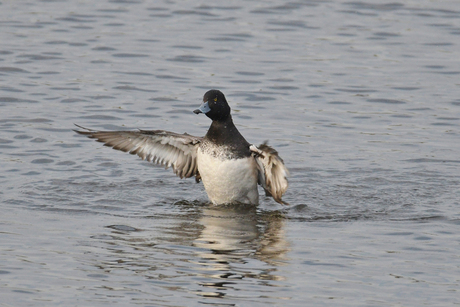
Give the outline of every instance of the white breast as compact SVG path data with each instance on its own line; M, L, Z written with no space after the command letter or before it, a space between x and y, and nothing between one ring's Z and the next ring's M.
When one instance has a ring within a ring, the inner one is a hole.
M199 148L197 154L198 169L205 188L209 198L214 204L220 204L238 202L249 204L258 204L258 193L257 186L258 174L255 159L251 156L246 158L236 159L224 159L206 153Z

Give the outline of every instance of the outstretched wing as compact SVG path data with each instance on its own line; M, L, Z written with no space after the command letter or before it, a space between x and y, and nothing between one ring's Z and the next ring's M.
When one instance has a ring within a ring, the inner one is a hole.
M278 203L287 204L281 198L288 188L288 184L287 177L289 173L283 161L279 156L277 151L268 145L266 141L258 147L251 145L250 148L257 163L259 176L258 183L263 187L267 194L272 196Z
M117 131L96 131L75 125L87 131L73 130L76 132L103 143L106 146L132 154L137 155L144 160L168 167L172 167L175 174L181 178L186 178L195 176L198 182L200 178L198 171L196 158L197 146L202 141L202 137L197 137L186 134L179 134L162 130Z

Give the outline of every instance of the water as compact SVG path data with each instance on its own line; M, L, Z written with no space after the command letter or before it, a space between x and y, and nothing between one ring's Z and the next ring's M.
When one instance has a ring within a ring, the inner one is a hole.
M0 3L0 196L0 306L305 306L447 306L460 304L459 186L460 70L460 5L455 1L407 1L403 2L321 1L286 2L273 0L220 3L156 1L5 1ZM264 196L258 208L209 206L202 184L176 178L170 170L164 170L75 134L73 123L96 129L163 129L203 136L210 121L191 112L200 104L202 95L210 88L222 89L231 105L235 123L249 142L260 143L268 138L291 170L290 187L284 198L290 205L285 207Z

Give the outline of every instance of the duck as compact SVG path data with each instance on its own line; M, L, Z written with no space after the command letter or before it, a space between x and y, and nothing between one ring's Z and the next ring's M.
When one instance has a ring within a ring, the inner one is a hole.
M219 205L237 203L248 205L259 205L258 185L262 186L267 196L271 196L277 203L288 205L281 199L288 187L288 179L289 171L276 150L268 145L267 141L258 146L249 143L241 134L233 122L231 114L231 109L224 95L221 91L213 89L206 92L199 108L194 110L194 114L204 114L213 121L204 137L198 137L185 133L181 134L163 130L109 131L97 131L75 124L80 130L73 130L77 133L92 138L108 147L138 156L144 160L169 168L180 178L189 178L194 177L197 183L202 182L209 199L214 205Z

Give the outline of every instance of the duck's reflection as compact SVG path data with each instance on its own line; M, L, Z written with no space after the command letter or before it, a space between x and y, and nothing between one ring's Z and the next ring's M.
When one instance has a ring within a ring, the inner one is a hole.
M206 291L200 291L196 293L203 296L222 297L226 293L218 290L224 290L228 287L235 288L238 279L243 279L247 278L266 281L284 279L276 274L276 267L284 263L286 253L289 248L285 239L283 226L284 222L283 216L277 212L262 213L252 206L238 205L229 206L209 207L203 210L203 214L199 222L203 225L203 229L198 238L194 240L193 244L197 249L197 254L202 272L201 276L210 281L200 282L201 286L207 287Z
M233 301L237 297L244 299L249 295L259 295L260 291L269 293L276 287L282 286L283 274L279 273L279 267L288 261L285 256L289 250L284 231L284 216L278 211L264 211L247 205L213 206L197 202L183 202L177 203L166 213L144 217L148 225L155 225L150 228L140 229L123 224L105 226L109 233L95 234L93 238L92 247L99 247L97 253L87 253L99 270L103 270L105 274L127 270L132 274L123 274L126 283L135 283L138 279L138 275L143 275L149 282L166 291L177 293L189 292L197 294L200 298L207 297L207 304L214 298L229 298ZM136 218L134 224L139 225L141 220Z
M202 217L199 221L204 227L200 235L194 242L194 246L204 249L202 250L201 257L206 259L220 261L242 261L244 257L255 257L263 261L269 262L283 259L288 247L285 240L282 226L284 222L282 215L278 212L262 213L258 213L256 208L252 206L240 205L229 205L227 206L212 207L204 209Z

